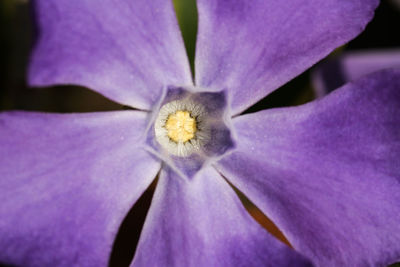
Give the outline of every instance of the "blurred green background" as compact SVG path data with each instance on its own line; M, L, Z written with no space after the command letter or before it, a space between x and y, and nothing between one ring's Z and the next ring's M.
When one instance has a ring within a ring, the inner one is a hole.
M126 108L86 88L75 86L57 86L49 88L28 88L26 84L26 72L29 59L29 54L35 39L35 27L30 15L29 0L0 0L0 110L28 110L52 112L85 112L117 110ZM380 7L377 9L375 17L362 34L348 44L336 50L330 57L336 57L345 51L352 51L368 49L388 49L399 48L400 42L400 5L398 0L382 0ZM133 254L150 201L155 184L155 182L141 198L126 218L117 237L110 262L110 266L128 266ZM310 101L315 98L310 80L310 69L275 92L260 101L245 112L252 112L266 108L295 105ZM197 25L197 13L195 0L174 0L177 15L192 68L194 59ZM287 242L284 237L268 218L238 192L245 206L256 220L284 242Z

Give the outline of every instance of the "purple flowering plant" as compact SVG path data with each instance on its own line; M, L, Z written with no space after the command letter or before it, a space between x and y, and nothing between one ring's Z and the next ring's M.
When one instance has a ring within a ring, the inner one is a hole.
M134 108L130 110L80 114L52 114L29 112L1 112L0 117L0 262L20 266L106 266L119 228L126 214L159 173L159 179L131 266L383 266L400 260L400 70L391 69L375 73L348 84L319 100L296 107L270 109L243 115L243 111L326 56L334 49L358 35L371 19L378 0L288 0L198 0L199 25L195 63L195 77L193 81L171 0L35 0L33 4L39 25L39 38L32 55L28 82L35 87L59 84L75 84L88 87L117 102ZM278 225L292 245L292 249L278 241L252 219L227 181L239 189Z

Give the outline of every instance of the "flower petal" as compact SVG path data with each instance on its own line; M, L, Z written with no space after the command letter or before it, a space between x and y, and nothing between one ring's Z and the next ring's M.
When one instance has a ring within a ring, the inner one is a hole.
M143 109L149 109L158 99L161 94L162 87L169 84L192 85L189 65L171 1L159 0L114 1L110 0L99 1L85 0L35 0L36 15L39 25L39 39L33 54L30 70L30 85L45 86L57 84L75 84L88 87L120 103Z
M336 58L328 59L317 66L317 68L313 71L312 76L313 83L317 97L321 97L325 95L348 82L356 80L367 74L387 68L400 68L400 49L394 49L392 50L373 50L350 52L346 52Z
M0 263L22 266L106 266L118 228L131 207L153 180L160 166L159 162L146 152L140 148L140 139L145 127L145 114L141 112L125 111L91 114L78 114L68 115L19 112L0 113Z
M208 167L192 179L183 179L165 167L161 172L160 178L140 239L137 251L132 266L286 266L308 266L308 262L300 255L275 239L259 226L249 215L231 188L212 167Z
M335 91L325 98L300 107L276 109L238 117L234 122L237 131L238 149L218 163L218 169L251 200L279 226L295 249L307 256L320 266L383 266L400 259L400 161L400 71L391 70L374 74L353 84L349 84Z
M199 29L196 56L196 85L200 86L230 90L232 95L232 108L233 114L239 113L308 68L327 55L334 49L353 38L362 31L365 26L372 17L374 9L378 5L378 0L344 0L311 0L307 1L299 0L282 1L270 0L198 0L199 22Z

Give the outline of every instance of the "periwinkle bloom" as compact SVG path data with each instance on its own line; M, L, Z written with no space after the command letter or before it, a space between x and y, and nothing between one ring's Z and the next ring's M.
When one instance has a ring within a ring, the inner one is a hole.
M383 71L346 85L322 99L302 106L267 110L241 116L244 110L330 53L333 49L355 37L373 16L377 0L198 0L199 26L195 66L196 74L193 82L171 2L167 0L38 0L34 2L40 37L32 56L29 81L31 85L76 84L90 88L113 100L136 109L101 113L73 114L50 114L23 112L4 112L0 114L0 262L21 266L106 266L116 234L127 212L159 173L159 179L133 261L131 266L307 266L311 262L318 266L382 266L400 259L400 108L400 72L396 70ZM293 246L294 250L277 241L251 218L223 176L241 191L278 225Z

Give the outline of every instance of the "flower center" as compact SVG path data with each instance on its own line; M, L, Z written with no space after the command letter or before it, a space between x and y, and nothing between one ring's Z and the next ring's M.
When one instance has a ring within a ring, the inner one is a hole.
M196 120L189 115L191 114L187 111L179 110L173 114L169 115L169 116L165 124L165 127L167 130L168 137L176 143L183 142L183 143L188 141L194 137L196 132Z
M228 112L228 106L226 92L222 91L217 92L209 91L205 88L185 87L167 86L163 95L163 99L158 103L149 117L150 123L146 133L146 146L149 152L153 154L162 160L182 177L191 178L206 164L210 164L223 157L226 152L235 148L235 144L231 135L231 131L227 124L230 120Z
M203 105L186 98L183 99L175 100L167 103L162 106L156 119L155 118L154 129L155 137L159 144L171 154L180 157L186 157L201 150L206 142L210 141L208 125L206 122L207 113Z

